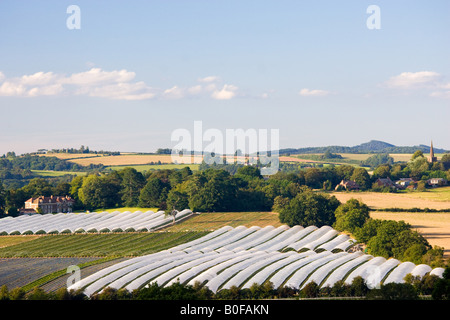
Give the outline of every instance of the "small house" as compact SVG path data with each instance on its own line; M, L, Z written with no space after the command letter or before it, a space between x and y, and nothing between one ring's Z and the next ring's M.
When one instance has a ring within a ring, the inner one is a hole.
M432 178L428 180L427 179L427 184L430 186L434 187L438 187L447 185L447 180L443 178Z
M342 180L335 188L335 190L342 189L344 189L348 191L355 190L360 190L360 186L354 181L350 180Z

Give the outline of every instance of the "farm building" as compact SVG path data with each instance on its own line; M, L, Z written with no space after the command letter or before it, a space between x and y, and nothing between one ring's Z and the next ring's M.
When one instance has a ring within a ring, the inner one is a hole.
M395 185L392 180L388 177L389 178L379 178L374 182L380 187L395 187Z
M71 197L65 196L53 196L53 195L49 197L41 196L34 198L33 197L25 201L25 205L24 209L33 209L37 211L38 208L41 208L43 213L65 213L72 212L72 207L75 202ZM30 211L32 210L25 210Z
M348 191L353 190L360 190L360 186L354 181L348 180L342 180L335 188L335 190L344 189Z

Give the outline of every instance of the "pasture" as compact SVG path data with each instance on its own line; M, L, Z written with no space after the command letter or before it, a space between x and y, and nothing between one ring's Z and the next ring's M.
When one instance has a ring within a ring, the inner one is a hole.
M31 170L33 173L41 177L58 177L66 175L72 175L81 176L86 175L86 172L80 172L62 171L42 170Z

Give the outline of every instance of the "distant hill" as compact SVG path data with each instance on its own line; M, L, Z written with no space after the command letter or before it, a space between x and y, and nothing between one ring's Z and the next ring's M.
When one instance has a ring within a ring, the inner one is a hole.
M382 141L372 140L353 147L343 146L312 147L302 148L292 148L280 149L280 154L284 154L288 153L293 154L324 153L328 150L333 153L413 153L418 150L420 150L424 153L430 153L430 146L425 145L411 146L396 146ZM434 147L434 153L445 153L450 151Z

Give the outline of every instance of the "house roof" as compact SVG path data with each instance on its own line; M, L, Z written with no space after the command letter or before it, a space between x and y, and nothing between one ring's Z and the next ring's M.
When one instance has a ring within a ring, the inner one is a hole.
M42 203L60 203L69 202L73 203L76 201L71 198L72 197L66 196L53 196L53 195L49 197L41 196L35 198L33 197L27 200L26 203L31 203L35 204Z

